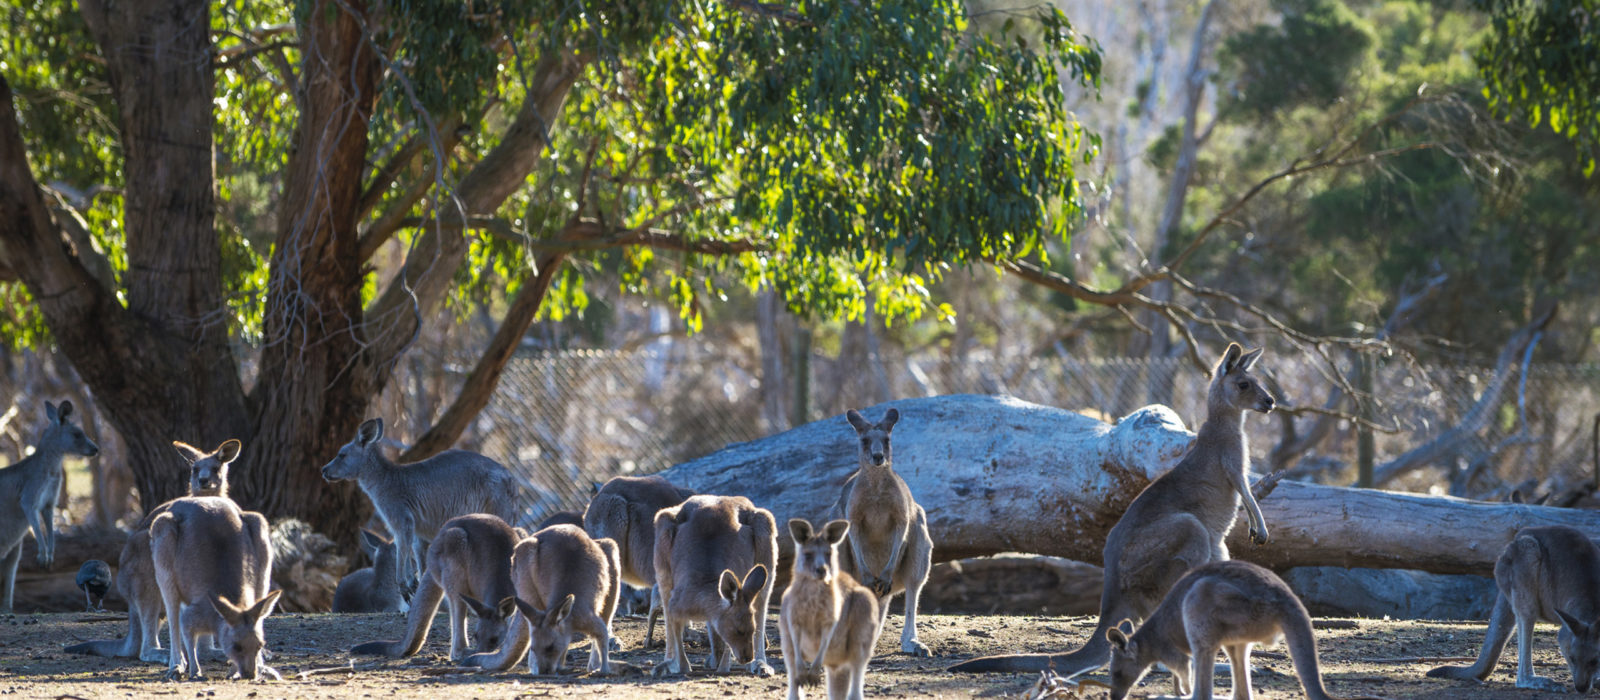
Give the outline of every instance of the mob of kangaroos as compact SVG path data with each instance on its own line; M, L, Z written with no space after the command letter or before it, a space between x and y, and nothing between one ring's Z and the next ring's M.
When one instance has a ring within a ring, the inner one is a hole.
M23 539L31 528L37 544L36 560L46 570L53 565L56 541L54 518L64 477L62 458L69 453L89 457L97 456L99 449L70 419L73 414L73 403L64 401L58 406L45 402L46 426L36 445L33 454L10 466L0 469L0 574L3 578L3 589L0 593L0 612L12 611L16 576L21 557Z

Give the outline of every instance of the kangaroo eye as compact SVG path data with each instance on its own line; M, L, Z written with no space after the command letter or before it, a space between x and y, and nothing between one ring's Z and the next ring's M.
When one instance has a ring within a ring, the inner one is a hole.
M1245 381L1240 381L1237 385L1239 389L1248 389L1250 385Z

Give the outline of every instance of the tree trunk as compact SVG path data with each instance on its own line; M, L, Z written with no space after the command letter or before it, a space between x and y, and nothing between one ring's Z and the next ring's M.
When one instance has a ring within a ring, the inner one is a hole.
M892 402L867 410L869 418L895 406L903 416L895 429L895 467L927 512L938 561L1009 552L1046 554L1100 564L1105 537L1134 497L1155 476L1177 463L1194 437L1168 407L1141 408L1112 426L1079 414L1004 397L959 395ZM1265 547L1247 543L1244 528L1235 528L1229 544L1234 556L1276 568L1323 565L1421 569L1438 573L1489 574L1500 551L1519 528L1564 523L1600 537L1600 513L1533 506L1489 504L1449 498L1283 482L1260 502L1272 539ZM739 444L662 472L672 483L701 492L743 495L772 510L780 523L797 516L817 521L828 516L846 477L856 468L854 433L842 417L836 416L761 440Z

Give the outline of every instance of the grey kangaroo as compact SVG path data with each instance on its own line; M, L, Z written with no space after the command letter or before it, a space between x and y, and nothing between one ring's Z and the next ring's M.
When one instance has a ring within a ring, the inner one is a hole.
M655 517L660 510L678 505L695 494L689 490L677 488L660 476L640 477L617 476L607 481L592 498L583 516L583 526L592 537L612 539L620 549L622 581L631 586L650 589L645 647L652 645L654 627L661 608L660 592L657 586L654 553L656 532Z
M916 656L930 656L932 652L917 638L916 615L921 591L931 571L932 542L924 509L916 503L906 482L894 471L890 439L892 429L899 419L898 410L891 408L879 423L870 423L856 410L847 411L846 418L855 430L860 441L858 470L847 479L840 500L844 505L843 516L851 523L848 535L849 555L845 558L844 569L877 595L880 618L878 629L880 635L886 622L891 596L905 592L905 620L901 637L901 651Z
M23 539L31 528L37 544L36 561L47 570L53 565L55 546L54 516L64 475L61 459L68 453L89 457L97 456L98 448L79 427L68 422L74 411L71 401L64 401L58 406L45 402L47 424L31 455L14 464L0 470L0 573L3 577L3 589L0 593L0 612L12 611L16 573L20 563Z
M159 627L166 612L157 582L151 551L150 526L153 520L171 507L176 499L153 508L137 523L120 553L115 580L116 591L127 601L129 609L129 632L121 640L98 640L67 646L65 652L108 657L136 658L150 663L169 663L168 650L162 648L159 641ZM241 441L229 439L208 453L181 442L173 442L174 447L188 464L188 497L228 497L228 467L240 455Z
M1155 479L1138 494L1108 535L1104 549L1104 579L1099 622L1087 643L1075 652L984 657L956 665L950 670L968 672L1041 671L1051 666L1065 677L1104 666L1111 656L1106 631L1123 619L1143 620L1181 576L1200 565L1229 558L1225 541L1242 503L1247 509L1251 539L1260 545L1268 542L1268 530L1248 485L1249 455L1243 431L1243 412L1252 410L1268 414L1276 402L1250 370L1262 353L1261 348L1246 354L1237 344L1230 344L1213 372L1207 395L1207 418L1199 429L1194 446L1173 469Z
M1225 650L1232 664L1233 700L1253 700L1248 663L1252 643L1269 643L1283 637L1302 687L1308 700L1338 700L1327 693L1321 677L1311 618L1299 599L1280 578L1265 568L1242 561L1214 561L1192 570L1178 581L1135 633L1132 620L1125 619L1105 633L1112 648L1110 664L1111 700L1122 700L1154 664L1161 663L1172 671L1178 693L1187 693L1186 700L1212 700L1214 663L1218 650ZM1380 700L1366 697L1351 700Z
M570 525L557 525L540 530L519 542L511 559L517 596L512 599L519 612L511 619L512 631L498 653L471 657L466 663L502 671L515 665L526 652L529 672L535 675L560 673L570 644L580 635L592 640L587 670L604 674L612 673L609 655L612 625L620 594L620 562L617 544L608 538L593 539L581 528Z
M419 580L428 545L444 522L459 515L487 512L511 523L518 515L517 497L519 489L516 479L504 466L480 454L452 449L416 463L397 465L382 455L379 443L384 431L381 417L363 422L354 440L340 448L336 457L321 469L327 481L355 480L374 506L400 551L400 569L409 589Z
M399 576L398 549L393 540L363 529L361 535L364 545L373 551L374 566L360 569L347 575L340 580L336 588L332 604L332 613L407 612L408 606L402 594Z
M830 521L817 533L806 519L791 519L788 524L796 549L793 575L782 599L780 618L780 641L788 677L788 700L803 700L803 686L816 685L825 671L829 700L862 700L864 689L864 678L879 631L878 596L839 569L838 547L851 525L845 520Z
M448 600L450 613L450 660L457 663L466 658L469 643L465 622L469 612L478 618L474 633L478 652L491 652L500 647L505 635L509 618L515 613L511 559L519 538L517 532L501 518L486 514L473 514L452 518L440 528L427 553L427 569L410 604L405 638L395 641L377 641L356 645L350 653L360 655L380 655L397 658L415 655L422 647L441 602ZM495 601L493 607L481 601Z
M757 675L768 676L774 672L766 658L765 619L773 583L777 549L775 520L769 511L755 507L746 497L694 496L680 505L660 511L656 517L655 567L665 612L666 659L652 670L653 675L684 674L691 668L683 643L683 631L689 621L706 621L711 653L708 665L723 674L729 671L735 657Z
M1506 546L1493 568L1498 594L1481 652L1471 666L1441 666L1428 671L1428 677L1486 680L1497 664L1515 624L1518 640L1517 687L1555 692L1565 691L1565 686L1548 678L1533 675L1531 649L1534 624L1540 620L1559 624L1558 647L1568 665L1576 692L1586 694L1595 683L1600 667L1600 550L1583 532L1563 526L1525 528Z

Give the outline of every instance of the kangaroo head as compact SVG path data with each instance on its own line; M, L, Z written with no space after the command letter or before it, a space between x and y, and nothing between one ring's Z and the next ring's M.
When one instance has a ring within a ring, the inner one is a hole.
M1131 689L1146 675L1154 660L1141 654L1142 646L1134 637L1133 621L1124 618L1117 626L1107 630L1105 635L1112 646L1110 665L1110 700L1123 700Z
M57 406L46 401L45 406L48 423L40 445L87 457L95 457L98 453L98 446L86 436L82 429L68 421L75 411L71 400L64 400Z
M369 549L372 557L375 577L380 584L392 582L398 585L398 548L394 541L368 529L361 529L361 538L364 549Z
M227 496L229 466L239 455L242 445L239 440L231 439L223 442L213 453L205 453L183 442L175 441L171 443L190 465L189 476L189 496Z
M508 596L500 601L496 606L489 606L470 596L462 594L461 598L467 605L469 610L476 618L473 636L476 640L476 650L480 653L490 653L498 649L505 640L509 619L517 610L514 598Z
M766 566L758 564L749 571L743 581L731 570L724 570L719 578L718 591L721 606L708 621L708 627L724 640L731 648L738 664L749 664L755 657L754 643L757 620L757 610L758 596L768 579L768 572Z
M1252 410L1268 414L1275 407L1275 399L1256 376L1251 373L1251 369L1263 352L1263 347L1247 353L1237 344L1230 343L1222 358L1213 371L1208 394L1208 407L1212 409L1231 409L1237 411Z
M529 626L531 644L529 652L530 671L536 674L557 674L563 669L566 654L572 640L570 614L575 601L574 595L568 593L560 603L547 610L542 610L519 598L510 598Z
M382 418L373 418L362 423L354 439L340 448L336 457L321 469L323 478L328 481L350 480L357 479L363 467L371 460L384 431Z
M212 598L212 605L223 621L217 632L217 640L235 670L231 678L237 679L254 680L258 677L262 654L265 647L263 627L263 621L272 611L282 591L276 589L252 605L241 607L235 605L222 596Z
M837 556L837 547L849 530L849 522L845 520L836 520L828 522L819 533L814 533L811 525L807 520L795 518L788 521L789 529L796 546L794 575L818 579L824 583L830 583L838 569Z
M855 429L861 442L859 454L862 466L880 466L892 463L892 454L890 444L890 434L899 417L898 409L890 408L881 421L875 424L869 422L856 410L849 410L846 415L847 420Z
M1582 621L1564 611L1557 609L1562 626L1558 634L1558 646L1569 667L1575 689L1578 694L1585 694L1594 685L1600 672L1600 620Z

